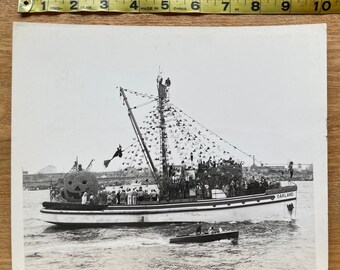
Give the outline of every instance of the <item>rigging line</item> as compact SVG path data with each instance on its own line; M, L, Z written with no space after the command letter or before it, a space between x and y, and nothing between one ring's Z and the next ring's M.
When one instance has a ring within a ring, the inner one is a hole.
M133 94L137 96L146 97L155 99L156 98L158 99L156 96L148 94L141 93L136 91L134 91L124 88L122 88L123 90L129 92L131 94Z
M139 143L141 148L141 150L148 166L149 166L150 171L152 172L152 169L147 157L142 141L144 140L141 138L137 137ZM136 133L137 128L132 122L132 125ZM135 158L138 154L139 148L136 150L138 150L135 156Z
M184 136L186 136L188 132L195 133L190 131L192 130L189 130L187 126L183 125L177 125L177 123L175 124L174 125L177 130L178 131ZM172 111L172 114L174 118L178 123L179 121L178 114L176 117L176 112L174 111ZM187 133L184 133L184 131L182 131L182 129L187 131ZM204 142L201 143L205 144Z
M201 134L197 135L199 136L196 135L199 141L199 144L204 145L206 147L210 147L210 146L207 141L208 140L209 140L205 135ZM177 121L178 119L175 115L175 113L180 117L184 118L182 117L184 116L180 115L177 111L171 111L174 113L174 117L175 117ZM183 128L184 129L192 133L196 133L197 132L192 132L188 127L187 125L184 125ZM236 158L231 154L229 152L229 151L223 150L226 151L232 158ZM220 152L223 152L222 148L221 150L217 150ZM185 134L181 131L184 136ZM206 150L205 152L207 152Z
M187 136L187 133L194 133L189 129L187 125L184 125L178 126L175 124L176 129L180 131L178 132L181 133L184 137ZM197 136L200 142L199 143L200 145L204 145L206 148L210 146L205 142L202 140ZM176 115L176 113L181 117L177 112L173 111L171 111L176 121L179 121ZM194 150L195 149L194 144L195 143L191 142L191 146ZM181 147L183 146L183 143L180 143ZM204 152L208 153L207 149L206 151L205 149ZM186 133L183 131L182 130L182 129L186 131ZM202 137L204 137L203 134ZM200 153L199 156L201 155Z
M151 100L151 101L140 104L133 107L130 109L136 109L147 105L155 101L158 101L158 98L157 98L153 100Z
M126 148L121 151L123 152L127 150L137 143L139 141L136 141L130 145Z
M286 166L289 164L285 163L276 164L274 163L266 163L266 165L275 166ZM294 165L292 166L304 165L304 166L308 165L312 165L314 163L299 163L295 161L294 160Z
M152 171L151 165L146 157L146 155L145 151L146 151L143 147L141 150L144 155L144 156L146 163L149 167L150 171ZM148 139L145 139L148 137L146 133L144 132L142 132L144 140L145 141L148 143L150 143ZM147 113L148 115L153 112L155 112L155 110L153 109L151 110ZM149 102L146 103L149 103L154 102L154 101L159 99L154 99L156 100L153 100ZM144 128L142 125L141 128ZM151 120L151 115L150 118Z
M178 144L181 146L179 147L177 147L177 151L175 152L180 153L181 153L180 149L181 151L180 147L182 147L183 145L182 143L178 143L176 144L176 142L177 138L173 137L174 142L175 141L173 144L178 145ZM178 124L173 124L171 125L175 127L174 128L178 131L178 135L179 133L183 133L182 134L184 137L183 131L179 128L180 127L176 125ZM172 112L171 116L172 115L174 119L178 121L178 120L174 114L171 110L171 106L170 109L171 113ZM169 142L172 141L169 137L169 141L168 139Z
M199 122L187 114L182 110L173 104L171 104L173 107L177 109L192 120L197 123L204 128L213 134L221 140L225 142L231 146L236 150L237 150L242 153L248 157L252 158L252 155L251 155L237 147L232 144L218 135L214 132L209 129ZM256 160L254 161L257 161L258 163L262 163Z
M136 153L134 153L134 155L129 165L129 167L130 167L134 168L133 164L135 161L136 157L137 157L140 150L139 147L136 151Z

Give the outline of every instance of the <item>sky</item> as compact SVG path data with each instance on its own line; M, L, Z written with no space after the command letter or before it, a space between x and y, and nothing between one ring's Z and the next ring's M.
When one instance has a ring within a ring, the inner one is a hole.
M102 161L111 157L120 143L125 148L133 142L134 134L124 105L119 96L118 87L153 95L157 95L156 79L160 69L165 77L171 77L170 97L171 102L215 133L251 155L255 155L257 159L270 164L287 164L291 159L295 163L313 163L321 152L317 144L326 142L327 99L326 80L326 31L324 25L260 27L130 27L30 24L17 23L14 28L13 45L12 137L13 157L23 169L33 173L48 165L55 165L60 172L66 172L71 168L76 157L85 166L94 158L93 171L118 170L121 166L121 160L115 158L106 170ZM235 150L233 156L250 166L252 159ZM147 107L135 112L138 123L142 123L143 116L151 107ZM149 100L141 100L127 95L133 106Z

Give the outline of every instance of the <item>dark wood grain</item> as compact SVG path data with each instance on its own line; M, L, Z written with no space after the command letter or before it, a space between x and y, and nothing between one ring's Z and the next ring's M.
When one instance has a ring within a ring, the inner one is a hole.
M16 12L17 6L17 1L3 0L1 3L0 24L0 115L0 196L1 215L0 224L0 269L11 269L10 202L10 164L11 124L11 93L12 25L13 21L30 22L88 24L123 25L151 25L174 26L244 26L267 25L304 24L315 23L327 23L328 29L328 115L329 189L329 269L340 269L340 200L338 195L340 191L340 99L340 15L218 15L170 15L136 14L45 14L21 15Z

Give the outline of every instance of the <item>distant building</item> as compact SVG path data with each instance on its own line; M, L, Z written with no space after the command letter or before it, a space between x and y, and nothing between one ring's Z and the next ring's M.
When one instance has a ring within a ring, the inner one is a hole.
M24 188L35 188L44 189L48 188L52 185L58 184L58 180L64 177L65 173L61 173L43 174L42 173L36 174L24 174L23 172L23 184Z

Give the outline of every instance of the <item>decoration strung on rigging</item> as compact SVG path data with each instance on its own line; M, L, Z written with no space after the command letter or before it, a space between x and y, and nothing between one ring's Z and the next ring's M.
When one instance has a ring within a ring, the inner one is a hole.
M152 151L156 167L162 170L162 160L166 160L168 164L175 161L179 164L184 162L187 165L193 166L195 158L199 160L206 159L219 161L230 158L236 158L231 154L230 150L237 150L248 157L252 158L253 156L247 153L207 128L199 122L195 120L173 104L167 103L162 109L163 117L168 132L161 135L160 129L162 128L160 113L160 105L151 107L153 109L149 111L142 122L144 124L140 128L141 133L149 150ZM128 151L125 156L122 165L131 167L136 160L135 166L139 169L147 165L144 159L143 151ZM121 89L124 91L139 97L151 99L151 101L132 107L132 110L159 100L157 97L126 89ZM159 91L161 92L160 98L165 98L168 103L168 87L172 84L168 78L163 84L163 80L158 80ZM160 144L167 145L166 151L163 151L163 158L158 158L159 154ZM110 160L104 162L108 164L114 157ZM134 144L134 149L138 146Z

